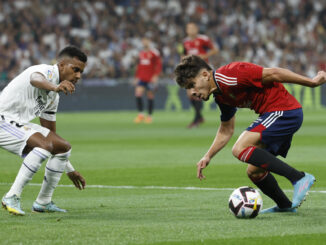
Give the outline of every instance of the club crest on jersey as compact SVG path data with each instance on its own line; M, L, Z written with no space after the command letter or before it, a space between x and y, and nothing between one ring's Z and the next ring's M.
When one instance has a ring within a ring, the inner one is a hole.
M47 79L50 80L53 78L53 72L50 70L48 70L47 73Z

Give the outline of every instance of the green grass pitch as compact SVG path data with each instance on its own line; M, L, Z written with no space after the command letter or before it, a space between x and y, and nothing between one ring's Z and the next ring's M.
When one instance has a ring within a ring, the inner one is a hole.
M154 123L150 125L136 125L132 123L135 112L63 113L58 114L58 133L73 145L71 162L85 177L89 187L82 191L66 186L71 184L67 177L63 176L60 182L62 186L57 188L53 199L57 205L68 210L67 214L35 214L31 212L31 206L39 190L43 175L44 167L35 175L31 185L26 186L22 196L22 206L27 216L19 217L10 215L4 210L0 210L0 244L158 244L162 245L169 244L177 245L184 244L326 244L326 162L325 158L326 140L326 111L305 111L304 125L295 136L286 161L297 168L315 174L317 181L306 201L299 209L297 214L276 214L260 215L254 220L240 220L233 217L228 209L228 198L234 188L246 185L253 186L245 174L246 165L233 157L231 153L231 147L237 137L257 116L247 110L242 110L237 113L236 131L230 143L213 160L205 172L207 179L200 182L196 177L196 163L207 150L215 136L219 121L219 112L205 112L206 122L199 128L190 130L185 128L192 116L192 112L155 112ZM6 194L21 164L21 159L0 149L1 170L0 175L0 195ZM285 178L277 177L281 186L286 190L288 195L292 197L292 186ZM273 205L272 201L263 195L264 207ZM199 189L187 189L183 187L196 187Z

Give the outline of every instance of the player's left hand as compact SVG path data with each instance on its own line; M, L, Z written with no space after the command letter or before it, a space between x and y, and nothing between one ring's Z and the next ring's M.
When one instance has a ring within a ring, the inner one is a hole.
M77 171L75 171L67 173L68 176L75 186L77 188L80 190L85 189L86 183L86 182L82 175Z

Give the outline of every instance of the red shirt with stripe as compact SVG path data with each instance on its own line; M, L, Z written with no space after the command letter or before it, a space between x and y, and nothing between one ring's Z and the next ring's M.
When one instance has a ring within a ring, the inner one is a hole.
M250 108L260 115L266 112L290 110L301 108L300 104L285 88L280 82L274 82L267 85L262 85L262 75L263 67L251 63L243 62L234 62L219 68L213 72L214 81L221 91L221 93L214 93L215 101L219 104L223 104L234 107L245 108Z
M153 76L155 75L159 75L162 69L162 66L160 54L158 50L154 49L151 49L147 51L144 50L139 53L139 60L136 71L136 78L137 78L142 81L147 82L151 82Z
M184 39L183 43L184 49L184 54L187 55L203 55L207 53L207 51L214 48L214 44L213 43L208 36L199 34L195 39L192 39L188 37Z

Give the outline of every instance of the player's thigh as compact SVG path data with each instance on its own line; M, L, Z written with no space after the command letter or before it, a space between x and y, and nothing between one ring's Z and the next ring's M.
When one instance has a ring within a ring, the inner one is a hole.
M136 97L140 97L143 96L145 89L145 87L140 85L137 85L135 89L135 95Z
M238 138L232 149L232 154L236 157L238 157L243 150L250 146L255 146L260 148L264 148L264 146L261 141L261 134L257 132L245 131L238 137Z
M71 147L70 143L55 133L49 130L48 134L44 135L40 134L39 132L32 135L30 137L27 141L26 147L25 147L23 152L24 154L28 154L33 148L38 147L39 147L48 151L53 155L68 152L71 148Z
M56 154L68 152L71 148L71 146L69 142L61 137L57 134L51 131L50 132L46 138L48 141L52 143L53 147L53 151L50 153L55 154Z
M53 150L53 146L52 142L48 141L46 138L50 132L50 130L37 124L31 123L29 123L24 126L30 128L31 130L35 132L35 133L31 135L28 139L26 143L26 145L23 151L24 154L28 154L33 148L38 147L39 147L48 151L49 151L51 154Z
M30 126L7 120L0 120L0 146L5 149L17 155L22 156L25 148L28 148L28 142L30 138L34 139L39 138L39 141L30 143L35 147L39 146L44 146L49 149L48 145L46 145L45 141L45 137L49 131L48 129L40 130L35 129ZM45 135L42 135L43 132Z

